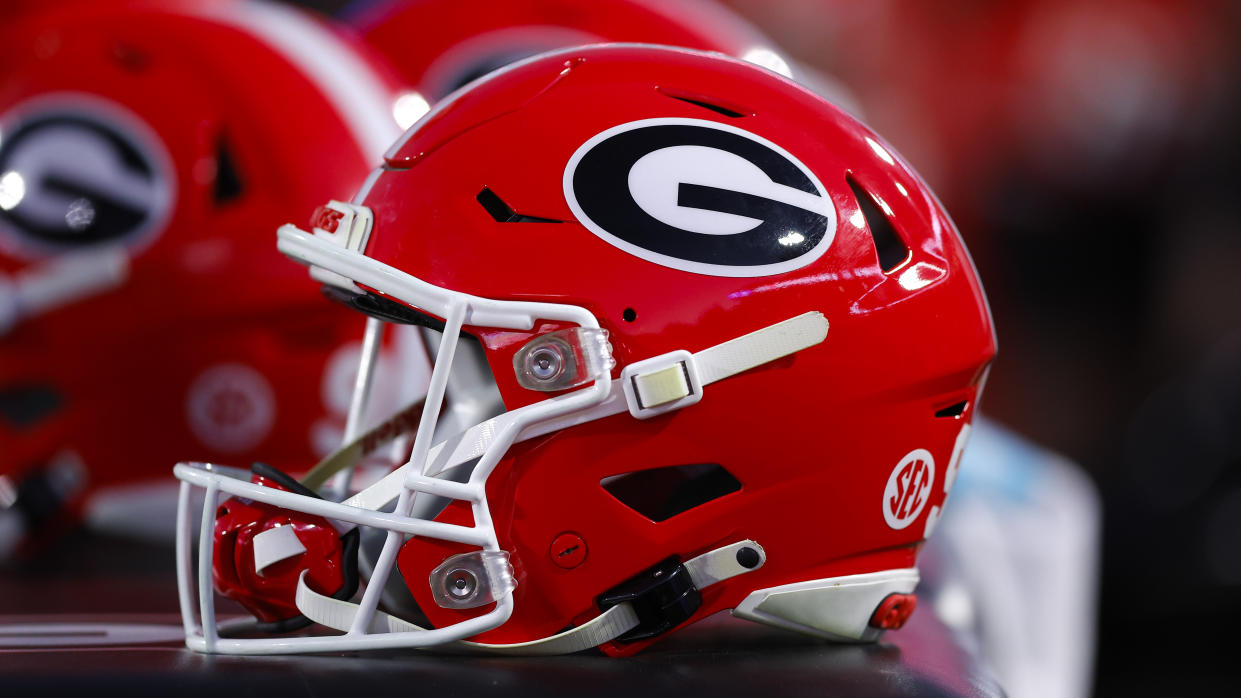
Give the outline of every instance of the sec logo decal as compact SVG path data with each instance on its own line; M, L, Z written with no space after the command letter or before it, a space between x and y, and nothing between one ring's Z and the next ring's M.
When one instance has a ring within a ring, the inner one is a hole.
M243 364L230 363L212 366L198 375L189 388L186 406L186 413L191 432L205 445L223 453L238 453L254 449L270 434L276 418L276 400L274 391L268 380L256 370Z
M934 478L934 461L930 452L924 449L915 449L903 457L892 472L885 488L883 499L883 515L888 526L897 530L903 529L909 525L919 516L928 500Z
M562 178L565 198L574 214L588 230L615 247L662 266L705 275L736 277L766 276L795 270L817 260L830 246L836 230L836 211L822 184L808 167L775 143L737 127L699 119L655 118L622 124L593 136L572 155Z

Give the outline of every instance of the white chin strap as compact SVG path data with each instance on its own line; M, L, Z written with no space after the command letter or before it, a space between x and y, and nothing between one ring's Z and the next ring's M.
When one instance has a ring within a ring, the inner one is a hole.
M821 312L811 311L695 353L676 351L625 366L621 374L622 390L614 390L608 398L594 407L525 427L514 441L520 441L628 411L641 420L694 404L702 399L704 386L763 365L825 341L829 323ZM520 417L520 409L494 417L432 447L427 458L427 474L418 473L408 463L342 503L376 512L398 498L405 487L435 492L435 485L449 486L433 476L485 454L497 435ZM621 603L581 626L547 638L508 646L462 641L437 646L456 650L545 655L571 653L610 642L636 627L640 621L629 603ZM752 541L742 541L700 555L683 564L698 590L761 566L766 559L761 547ZM305 617L324 626L347 632L354 628L361 606L319 594L307 587L303 578L296 593L296 604ZM392 615L376 611L372 617L368 633L406 633L426 630ZM737 550L748 546L759 552L760 562L749 569L736 561ZM355 444L348 444L340 450L349 451Z
M622 390L614 390L608 398L594 407L532 425L522 430L514 442L519 442L581 424L629 411L636 418L645 419L694 404L703 398L703 387L824 342L828 332L828 321L821 312L811 311L695 353L676 351L625 366L621 375ZM501 414L431 448L427 459L428 469L426 476L416 473L409 464L398 468L377 482L344 501L346 505L374 511L380 510L396 499L407 484L407 479L424 479L483 455L497 435L520 417L521 409Z
M629 602L623 602L608 609L590 621L553 636L521 643L499 644L459 641L436 646L428 649L518 655L553 655L573 653L608 643L638 626L639 618ZM705 553L683 563L695 588L699 590L726 579L761 568L766 558L762 547L750 540L744 540ZM360 607L356 604L336 599L313 591L306 585L303 571L296 594L296 606L307 618L324 626L346 632L352 628ZM370 633L418 632L426 629L378 610L373 617ZM758 562L747 568L738 562L738 551L746 547L758 554Z

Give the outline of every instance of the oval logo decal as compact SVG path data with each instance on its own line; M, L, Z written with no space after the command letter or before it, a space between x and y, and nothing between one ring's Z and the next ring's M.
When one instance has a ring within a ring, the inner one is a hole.
M104 243L141 244L164 224L172 209L174 192L173 174L169 159L146 126L115 105L95 98L68 97L45 102L39 107L18 109L22 116L5 120L0 141L0 230L17 253L38 255Z
M920 448L912 451L905 455L893 470L885 488L883 500L883 515L888 526L898 530L903 529L912 523L922 511L928 500L934 478L934 461L930 452Z
M595 235L626 252L663 266L706 275L736 277L766 276L798 269L818 259L831 244L836 230L836 212L831 200L813 172L780 146L743 129L706 120L679 118L661 118L629 122L604 131L589 139L570 158L562 181L566 200L578 220Z

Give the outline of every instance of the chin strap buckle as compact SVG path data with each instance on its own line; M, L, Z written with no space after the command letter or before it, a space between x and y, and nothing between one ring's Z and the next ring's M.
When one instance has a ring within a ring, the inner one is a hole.
M646 419L696 403L703 398L702 385L694 355L687 351L678 350L628 365L622 371L620 379L629 411L635 418Z
M601 610L605 611L627 601L637 615L638 624L627 632L614 639L618 642L627 643L657 636L688 620L701 605L701 596L685 566L681 564L680 558L674 555L647 569L597 598L597 602Z
M637 419L646 419L697 403L703 398L703 386L744 372L821 343L827 336L828 322L821 312L811 311L694 353L683 350L674 351L628 365L622 371L620 380L629 412Z
M700 608L702 601L700 590L726 579L758 569L765 563L766 555L762 547L752 540L743 540L705 553L683 563L678 556L671 556L599 596L597 602L602 612L626 602L636 614L637 624L626 632L616 637L615 641L622 643L632 642L660 635L689 619Z

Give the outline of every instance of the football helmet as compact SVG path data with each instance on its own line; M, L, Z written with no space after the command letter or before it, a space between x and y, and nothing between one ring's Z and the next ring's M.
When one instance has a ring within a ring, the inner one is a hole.
M150 536L152 507L173 522L176 490L167 486L167 468L190 452L206 460L262 456L279 467L302 467L338 445L346 422L362 326L355 313L328 306L305 283L303 270L273 249L269 231L294 211L355 191L399 131L390 114L398 90L354 45L306 13L268 3L188 1L172 2L58 2L5 19L0 40L0 557L61 525L79 504L100 525ZM167 498L150 497L146 481L165 483Z
M764 69L717 54L645 45L577 47L533 57L492 73L442 101L397 141L351 203L332 202L312 215L309 231L288 224L278 231L280 251L304 264L334 299L370 314L369 329L410 323L436 331L428 395L341 449L299 482L265 466L246 472L206 463L179 463L178 573L188 646L207 652L254 653L446 646L460 650L544 654L598 647L612 656L634 653L670 631L719 611L823 638L866 641L902 624L913 608L917 552L936 522L952 483L995 344L987 304L968 254L933 194L884 141L821 97ZM340 502L315 491L357 455L406 430L415 433L408 462ZM316 623L344 633L271 638L221 633L213 587L276 631ZM383 533L382 551L361 565L351 556L368 529ZM205 497L196 569L191 520L197 487ZM386 379L372 364L362 365L358 391Z

